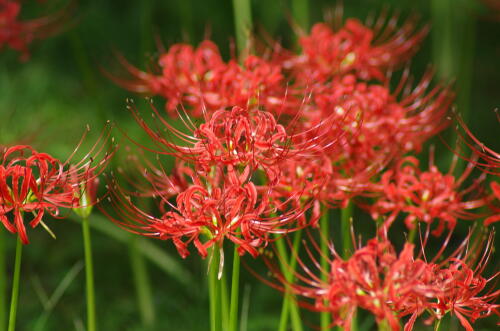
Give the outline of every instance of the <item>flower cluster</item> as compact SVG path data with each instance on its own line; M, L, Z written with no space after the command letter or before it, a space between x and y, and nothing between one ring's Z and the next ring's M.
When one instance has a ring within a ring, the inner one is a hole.
M187 247L192 242L202 257L207 256L207 249L215 244L222 246L225 239L237 244L240 254L248 253L257 257L260 248L272 240L272 234L284 234L303 227L318 218L318 211L306 222L305 215L315 194L306 195L302 193L304 189L299 186L290 187L287 191L280 190L279 183L283 173L282 169L289 160L311 152L321 143L320 134L316 134L314 140L308 140L301 134L289 134L284 126L277 123L272 114L254 107L244 109L236 106L229 110L218 110L207 116L207 121L192 130L191 134L181 133L163 120L159 120L179 138L184 140L185 145L178 145L141 120L134 106L129 107L140 124L153 139L158 147L157 153L174 155L178 159L171 177L162 170L149 164L141 166L141 172L150 184L150 189L141 195L160 197L161 218L147 214L132 203L125 189L113 183L111 188L118 217L110 216L120 225L134 232L164 240L172 240L182 257L186 257L189 252ZM175 198L175 203L169 202L170 198ZM316 130L324 131L320 126ZM309 188L308 192L315 191Z
M495 290L492 284L499 275L498 273L487 279L481 275L491 255L493 248L493 237L491 234L483 247L479 245L480 240L468 248L469 238L454 252L447 257L441 256L444 248L430 261L420 254L414 255L415 245L407 242L398 256L393 245L386 239L372 239L363 247L359 247L349 259L343 260L332 248L333 257L329 262L329 270L320 269L316 273L299 258L299 263L304 269L304 273L296 273L297 283L288 285L296 295L304 298L302 305L311 310L328 312L332 314L333 323L351 331L351 322L356 311L361 308L373 314L379 324L386 323L392 331L400 330L400 321L405 320L404 330L412 330L417 319L422 316L429 315L425 320L427 324L449 313L457 316L464 328L472 331L471 322L494 314L499 315L499 306L496 302L500 296L500 290ZM286 283L283 275L271 265L277 278ZM270 283L275 287L285 290L278 284ZM483 255L479 255L482 247Z
M153 106L153 125L143 119L133 103L129 107L134 118L151 139L154 148L136 143L144 154L129 157L147 183L142 185L130 177L131 191L112 178L110 185L113 212L103 210L117 224L134 233L172 242L182 257L187 257L191 243L202 257L207 257L209 248L222 248L225 242L231 241L240 253L257 257L269 243L290 232L307 227L318 227L320 213L328 208L344 208L353 202L368 210L377 223L380 239L374 239L345 260L334 254L329 270L321 270L323 276L313 274L305 263L299 261L307 275L296 274L299 284L286 284L299 295L313 299L315 304L304 303L305 308L332 313L334 323L348 329L358 307L373 313L377 321L397 331L401 317L408 318L405 328L410 331L419 316L429 313L431 322L452 311L468 330L473 320L497 313L498 290L482 294L490 280L481 277L487 258L477 261L464 247L437 263L415 255L412 235L399 255L387 237L388 229L402 217L409 229L415 230L419 221L428 225L424 243L429 239L429 233L439 236L447 229L446 245L459 219L486 218L486 224L496 221L499 215L493 201L500 190L493 182L493 196L483 187L487 174L470 181L475 168L484 168L496 175L496 153L486 149L472 158L461 175L454 176L456 159L447 174L441 173L431 160L428 171L421 170L417 156L426 142L449 126L448 113L455 97L448 87L433 83L433 72L427 71L415 85L408 69L402 71L396 83L392 71L406 64L426 34L427 27L419 29L413 16L397 28L398 19L382 16L371 25L349 18L342 27L334 28L322 23L314 25L309 35L300 36L301 51L297 54L278 45L263 53L225 61L214 43L205 39L198 47L178 43L161 54L153 70L147 72L138 69L119 56L119 60L128 73L128 78L109 75L115 82L131 91L164 97L167 114L183 123L185 130L173 125ZM169 175L165 168L144 158L145 152L177 158ZM158 209L150 213L138 207L135 198L156 198ZM485 255L491 251L491 237Z

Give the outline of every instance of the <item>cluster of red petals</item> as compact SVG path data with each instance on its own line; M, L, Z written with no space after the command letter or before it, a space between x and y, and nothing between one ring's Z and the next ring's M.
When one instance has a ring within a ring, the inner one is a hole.
M320 23L313 26L310 35L299 38L304 53L289 60L286 66L291 68L298 80L306 84L314 84L318 82L323 82L351 73L364 80L376 79L385 82L387 70L407 61L415 52L418 46L427 33L427 28L417 30L415 19L410 19L401 26L397 27L397 20L395 16L386 23L383 14L376 23L373 29L364 25L356 19L348 19L343 27L334 32L327 24ZM385 24L386 28L382 29Z
M405 224L409 229L413 229L419 221L430 225L434 222L438 223L432 234L437 236L441 235L445 228L452 229L456 226L457 219L467 219L472 220L478 218L478 214L469 211L485 206L490 198L484 196L480 185L484 177L477 179L469 187L461 188L464 182L474 168L473 164L469 164L461 176L457 179L452 173L454 167L450 167L450 172L446 174L439 171L435 165L431 164L428 171L419 170L419 161L413 157L406 157L398 162L394 168L388 170L383 174L379 183L373 185L373 191L379 195L375 203L369 207L374 219L387 215L383 225L386 230L396 219L401 214L406 215Z
M77 206L78 198L71 184L66 181L60 181L64 173L61 162L47 154L37 152L29 146L20 145L9 148L3 153L0 168L0 219L7 230L13 233L17 233L24 244L29 243L24 223L24 213L33 213L34 217L30 224L33 228L38 225L47 211L53 216L58 216L60 208L72 208ZM9 215L13 215L13 222L9 221Z
M224 61L217 47L213 42L206 40L196 48L185 44L175 44L167 52L160 56L158 63L161 73L157 75L140 71L121 58L123 64L134 78L134 80L114 79L122 86L132 91L162 96L167 100L166 109L170 115L177 116L178 107L182 106L192 117L202 117L203 113L234 106L245 108L249 105L256 104L263 105L269 111L282 112L287 103L291 103L291 99L286 97L286 84L280 65L253 55L248 56L240 66L234 58L228 62Z
M109 131L103 131L102 135L86 156L78 162L70 164L74 154L74 152L66 162L62 162L46 153L41 153L27 145L18 145L6 148L0 152L0 220L7 230L13 233L17 233L24 244L29 243L25 225L26 219L31 219L29 225L34 228L42 222L43 216L47 214L60 219L60 208L68 208L78 210L90 207L96 203L97 189L97 177L101 174L114 152L104 151L104 144L99 144L109 138Z
M296 230L301 225L297 225L296 220L304 213L304 209L291 209L275 217L277 208L269 198L270 187L257 187L248 177L249 172L245 171L239 177L236 173L228 174L222 174L220 167L216 172L203 177L199 174L193 174L192 181L186 188L176 194L175 203L170 203L164 199L160 209L162 216L158 217L145 213L130 202L124 193L119 187L112 187L111 192L115 196L110 200L118 206L114 209L118 212L118 218L112 217L115 222L129 231L163 240L172 240L181 256L185 257L189 255L188 245L192 243L202 257L207 257L207 249L215 244L222 248L224 240L230 240L237 246L240 254L248 253L255 257L259 254L259 248L264 247L271 239L271 233L281 234ZM154 194L165 199L160 190Z
M51 17L43 17L36 19L25 21L19 20L19 15L21 11L21 2L18 0L0 0L0 49L5 46L7 46L21 53L21 59L27 59L29 55L28 48L29 44L35 39L47 36L57 30L61 20L64 16L64 12L61 12Z
M347 261L336 255L330 262L329 270L320 270L317 275L299 259L299 264L304 268L304 272L295 274L299 283L289 285L296 294L314 301L301 301L302 306L314 311L331 312L333 319L333 324L341 326L346 330L351 330L351 320L358 307L371 312L379 323L387 323L393 331L400 330L400 320L407 315L404 331L411 331L417 318L425 314L431 314L424 322L428 323L435 319L441 319L447 312L456 315L467 330L472 330L470 323L493 314L499 315L497 300L500 295L500 290L490 290L488 284L500 275L498 273L486 280L482 275L492 250L492 236L489 237L483 256L477 257L481 250L464 254L467 245L463 245L448 258L437 256L431 262L414 255L414 244L407 243L398 255L389 240L372 239L364 247L358 248ZM443 258L442 262L436 262L439 258Z
M283 234L303 227L319 218L318 207L311 220L306 220L305 213L312 205L315 191L302 185L281 190L280 181L287 165L293 159L310 154L314 148L320 149L322 144L321 133L308 140L307 133L288 134L286 128L278 123L272 114L254 107L244 109L236 106L229 110L222 109L205 115L206 121L197 127L186 118L185 123L191 133L186 133L174 128L154 109L155 115L168 131L179 139L182 144L175 143L172 136L164 136L162 131L149 125L141 119L134 107L130 107L139 124L150 135L158 148L149 150L161 154L173 155L178 159L171 175L167 175L164 170L146 161L143 165L136 159L142 174L149 184L149 189L132 184L142 192L132 193L113 183L111 189L116 216L109 215L111 219L130 231L164 240L172 240L182 257L187 257L188 245L192 242L202 257L207 256L207 249L215 244L222 248L223 240L229 240L238 246L240 254L250 253L253 257L259 254L259 248L265 246L272 238L271 234ZM131 202L130 195L159 197L161 218L150 215L141 210ZM317 131L325 130L319 125ZM175 203L168 200L175 198Z

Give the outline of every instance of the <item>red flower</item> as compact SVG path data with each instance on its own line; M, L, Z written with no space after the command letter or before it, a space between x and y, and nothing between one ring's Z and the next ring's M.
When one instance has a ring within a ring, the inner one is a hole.
M111 191L113 196L114 209L118 214L116 218L105 211L112 220L129 231L139 234L164 240L172 240L181 256L186 257L189 253L187 246L192 242L202 257L206 257L208 248L215 244L222 246L224 240L229 240L239 247L240 254L249 253L254 257L259 254L258 249L266 245L271 240L270 233L286 233L299 227L294 223L308 209L308 204L299 210L292 208L282 212L279 216L275 216L277 207L269 198L272 187L257 187L250 179L249 166L240 175L229 165L227 174L222 168L216 167L208 176L193 172L192 183L188 187L177 195L175 204L168 202L168 196L161 196L161 191L157 191L162 201L160 206L161 218L150 215L141 210L133 204L123 189L113 183Z
M46 212L54 217L60 217L60 208L69 208L77 210L90 208L96 201L96 178L102 171L109 160L113 152L103 152L104 144L100 146L99 142L106 141L110 131L102 131L108 134L102 135L96 144L80 162L68 166L74 154L64 163L45 153L39 153L29 146L23 145L14 146L6 149L0 156L0 220L7 230L13 233L18 233L21 240L24 244L29 243L24 222L27 214L34 215L29 224L34 228L41 222ZM9 221L10 217L14 221Z
M38 153L29 146L20 145L9 148L3 154L0 169L0 219L7 230L13 233L18 233L23 243L27 245L28 241L25 227L23 213L33 213L34 217L29 224L33 227L38 226L46 211L56 218L59 214L59 208L72 208L78 206L78 199L71 185L64 181L60 181L63 171L62 164L56 159L44 153ZM8 215L13 214L14 223L9 222Z
M369 207L375 220L382 215L389 214L384 223L383 231L390 227L400 213L406 214L405 223L409 229L413 229L418 221L431 225L435 220L439 224L433 231L433 235L440 236L446 226L450 230L455 227L457 219L475 219L482 216L468 211L484 206L488 200L484 195L480 195L480 184L484 179L484 175L478 179L465 189L460 188L473 169L473 164L468 164L467 168L459 178L455 178L452 174L454 166L451 167L448 174L442 174L432 162L428 171L422 171L418 168L419 162L415 157L407 157L398 162L396 167L385 172L382 176L380 183L374 185L374 191L380 194L373 206ZM467 200L467 195L477 195Z
M386 81L385 74L387 70L408 60L415 52L419 44L427 33L427 27L417 31L415 22L413 18L407 20L400 29L396 27L397 17L389 19L386 24L383 14L371 29L355 19L348 19L343 27L335 32L325 24L321 23L314 25L309 36L301 37L300 42L304 54L292 59L284 65L291 67L298 80L306 84L314 84L328 81L334 77L341 77L352 72L358 77L364 80L376 79L380 81Z
M447 313L456 314L465 328L472 330L469 322L498 313L499 305L495 303L500 295L500 290L487 290L487 284L495 279L499 273L486 280L482 275L492 252L493 235L491 234L483 247L483 238L479 238L472 247L468 247L470 236L448 257L442 256L451 235L449 235L438 253L431 261L427 261L423 247L416 257L413 244L407 243L398 255L393 246L387 239L372 239L363 247L358 248L349 259L343 260L335 251L332 244L330 250L333 256L329 263L329 270L323 270L310 248L306 246L307 254L313 262L307 264L297 255L298 264L303 270L295 274L296 283L283 285L267 282L280 290L291 289L295 295L306 298L298 302L304 307L313 311L331 312L334 324L350 331L352 316L359 307L375 315L377 323L387 323L393 331L400 330L400 320L408 315L404 330L411 331L418 317L431 312L431 318L426 320L427 324L436 318L440 319ZM268 260L266 262L280 282L288 283L277 267ZM321 251L315 242L310 241L314 248Z
M287 97L286 83L282 74L280 65L252 55L248 56L241 66L234 60L224 62L216 45L208 40L202 43L195 50L191 45L181 44L173 45L168 52L161 55L157 64L161 70L161 74L147 73L139 70L128 63L122 56L118 58L133 77L133 80L122 79L107 75L125 89L141 93L146 93L163 96L167 100L166 108L170 115L177 116L179 105L192 117L202 117L204 113L235 106L245 108L250 105L264 105L269 112L282 113L285 107L290 107L291 98ZM293 106L300 106L299 98Z

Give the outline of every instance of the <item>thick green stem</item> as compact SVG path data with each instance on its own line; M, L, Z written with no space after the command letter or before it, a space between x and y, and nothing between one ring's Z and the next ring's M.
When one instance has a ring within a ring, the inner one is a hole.
M352 219L354 210L354 206L351 200L345 208L341 209L341 225L342 247L342 257L346 260L351 256L354 250L354 246L353 241L351 230L352 224ZM354 331L358 330L357 321L357 317L354 313L351 323L351 330Z
M301 28L307 31L309 27L309 0L292 0L291 7L293 17L295 21L300 27Z
M382 320L382 321L378 323L378 330L381 331L390 331L391 329L391 328L387 320L383 319L385 320Z
M320 243L321 251L321 259L320 261L322 273L321 278L323 281L327 281L329 270L329 262L328 258L329 254L328 241L330 237L329 232L329 213L326 209L320 221L320 228L322 236ZM324 331L330 330L331 319L329 312L320 312L320 322L321 330Z
M297 263L296 253L297 255L301 238L301 231L297 231L294 236L292 255L288 258L284 241L286 240L283 238L276 241L276 245L280 259L280 266L287 283L292 283L294 279L294 273ZM287 290L285 293L282 306L282 310L278 330L283 331L288 330L288 319L290 316L293 331L303 331L302 322L300 317L300 313L293 294L292 294Z
M414 243L417 233L418 226L416 223L413 228L413 229L410 230L408 238L408 242L410 243Z
M96 331L96 320L95 299L94 282L93 263L92 256L91 237L88 216L82 219L83 240L84 246L85 263L86 285L87 314L87 331Z
M434 331L440 331L440 327L442 319L436 319L436 320L434 324Z
M139 309L143 325L147 328L152 328L155 323L155 307L152 292L150 279L148 273L147 265L144 257L137 247L138 243L137 237L133 236L130 240L129 245L130 259L136 293L137 296Z
M472 0L431 0L431 12L433 20L432 36L433 44L433 61L436 67L439 78L447 81L456 80L455 86L457 91L457 97L456 102L458 111L466 122L469 113L471 89L473 80L473 66L475 47L476 1ZM463 160L459 159L455 170L457 174L462 172L464 164ZM453 129L450 138L450 147L455 145L457 134ZM450 153L450 158L454 157L454 153Z
M238 53L240 59L244 57L249 50L249 46L250 34L252 30L252 22L251 7L250 0L233 0L233 8L235 24L236 34L236 41Z
M7 304L6 300L7 296L6 291L7 287L6 264L6 244L5 242L6 238L4 229L0 227L0 330L4 330L7 324Z
M10 310L9 318L8 331L13 331L15 330L17 310L18 305L19 293L20 276L21 272L21 265L23 244L18 236L16 246L15 261L14 272L12 290Z
M219 262L220 260L219 251L219 247L215 244L211 249L211 255L209 258L208 283L209 290L210 310L210 331L221 331L221 323L220 300L220 291L219 289L220 283L218 279Z
M350 257L353 251L353 245L351 233L351 221L353 214L353 203L349 202L347 206L341 210L341 225L342 247L342 256L345 260Z
M227 331L229 326L229 298L227 280L227 276L226 269L228 268L224 268L222 275L222 276L219 281L220 295L220 310L222 325L223 330Z
M235 246L233 260L232 270L231 293L230 309L229 322L229 331L235 331L239 329L237 329L238 321L238 308L239 290L240 268L240 257L236 245Z

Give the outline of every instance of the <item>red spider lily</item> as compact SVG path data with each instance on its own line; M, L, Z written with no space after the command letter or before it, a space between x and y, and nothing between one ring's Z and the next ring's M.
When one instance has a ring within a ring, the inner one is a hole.
M0 218L6 229L13 233L18 233L23 243L27 244L28 240L23 220L23 212L33 213L34 217L30 224L33 228L39 224L45 212L49 213L53 216L58 216L60 208L72 208L77 206L78 200L71 186L66 182L60 182L59 178L63 175L63 169L61 163L47 154L37 152L29 146L20 145L8 148L4 153L0 167L0 199L1 205ZM9 212L13 214L14 222L9 222L8 217Z
M420 171L419 162L415 157L406 157L398 162L395 168L387 171L383 174L379 183L374 185L373 190L379 193L377 201L369 208L374 219L382 215L389 214L384 223L383 231L390 227L400 213L406 214L405 223L408 228L413 229L417 222L423 222L429 225L435 221L439 223L432 233L437 236L441 235L446 225L447 229L453 229L458 219L475 219L482 216L469 211L487 205L489 198L481 194L481 184L485 176L478 177L469 187L461 189L462 185L474 168L474 163L469 163L461 176L457 178L452 175L456 162L456 158L447 174L441 173L433 163L432 156L428 171ZM476 195L468 200L467 195Z
M53 15L27 21L23 21L19 20L19 16L21 9L21 3L17 0L0 0L0 49L5 45L21 53L21 59L25 60L29 57L28 46L34 39L43 38L49 36L58 30L66 14L66 9Z
M285 107L298 107L300 99L296 99L292 105L292 98L287 96L286 83L282 74L280 65L252 55L248 56L240 67L235 59L224 63L216 45L208 40L201 43L199 47L195 49L190 45L182 44L173 45L168 52L160 56L158 63L161 70L161 74L148 73L140 71L127 62L123 57L119 56L119 60L132 76L134 80L119 79L109 75L113 80L126 89L136 92L160 95L167 100L166 108L170 115L177 116L177 108L181 105L190 116L201 117L205 111L210 112L230 106L246 107L250 104L259 104L274 112L284 112Z
M0 173L0 219L6 229L13 233L18 233L21 240L25 245L29 242L24 222L25 213L33 213L33 218L29 223L33 228L41 223L47 229L42 220L46 212L55 218L60 218L60 208L69 208L77 210L90 207L95 201L96 179L111 157L111 153L106 153L96 164L93 159L102 155L104 147L96 144L81 162L68 166L74 154L64 163L45 153L39 153L29 146L25 145L18 145L6 149L1 156ZM99 144L106 136L102 135L98 141ZM13 222L9 221L9 217L13 217Z
M165 198L160 190L154 193L162 199L160 207L162 217L156 217L148 214L136 207L123 189L115 184L111 185L112 201L117 218L104 211L110 219L131 232L164 240L172 240L181 256L186 257L189 253L187 246L192 242L202 257L206 257L208 248L215 244L223 247L223 240L230 240L237 246L240 254L249 253L254 257L259 254L258 248L266 246L272 232L281 234L293 231L300 227L296 222L310 206L306 205L301 209L292 208L275 217L277 207L269 198L272 187L264 188L258 188L250 179L249 166L239 175L233 170L226 173L219 167L206 176L193 172L192 183L188 187L177 195L175 204L167 202L168 194Z
M499 305L495 303L500 295L500 290L486 290L487 284L498 277L498 273L486 280L482 275L492 252L493 235L491 234L483 247L482 237L468 250L470 236L452 253L447 257L441 256L450 238L450 234L446 239L441 249L430 262L425 256L424 249L415 257L413 244L406 243L399 255L387 239L371 239L364 247L359 247L349 259L343 260L330 244L330 251L333 256L329 263L329 270L323 270L311 249L306 246L307 255L313 264L306 264L300 257L296 257L302 272L294 272L297 283L289 284L275 265L269 259L265 261L278 279L286 285L265 281L270 285L281 290L290 289L294 294L308 299L299 301L302 306L313 311L331 312L333 320L332 324L341 326L346 330L350 330L352 317L358 308L365 309L374 315L378 323L386 323L394 331L400 330L400 319L409 315L404 327L405 331L411 331L417 318L427 313L431 313L431 319L426 319L427 324L436 318L440 319L447 313L456 314L467 331L472 329L466 317L472 322L498 312ZM319 253L320 249L312 238L310 242Z
M346 74L351 73L364 80L376 79L380 81L386 81L385 74L389 69L407 61L415 52L418 46L427 33L427 27L417 30L415 18L408 19L401 27L397 27L398 17L394 17L386 21L386 16L382 14L371 29L355 19L348 19L343 27L335 31L325 24L321 23L314 25L309 36L300 37L300 43L303 48L303 54L285 62L285 67L290 67L299 81L308 85L328 81L335 77L341 77Z
M166 121L152 105L154 116L157 120L157 128L152 128L141 118L134 105L130 105L129 108L137 122L151 138L157 149L148 148L144 146L139 146L157 154L173 155L194 164L199 171L209 172L214 165L237 168L244 168L248 165L253 169L263 169L270 182L275 182L279 172L279 162L294 156L309 155L318 150L329 148L337 143L338 139L332 136L332 131L327 129L332 125L330 118L300 132L295 133L294 120L287 128L277 123L276 119L271 113L254 108L244 109L236 106L229 110L219 110L210 115L206 115L205 122L197 127L192 122L190 118L183 119L184 124L192 133L185 133L175 128ZM172 135L184 142L186 146L180 145L172 142ZM163 126L161 129L158 123Z
M456 315L463 327L468 331L472 331L473 329L470 323L474 323L478 319L487 317L494 314L500 317L498 299L500 296L500 291L493 286L488 287L488 284L496 279L500 274L498 272L488 279L482 276L493 252L493 232L488 236L488 240L482 241L483 238L479 238L470 248L463 245L468 243L468 239L462 245L451 257L440 263L434 277L441 284L442 290L436 294L435 301L429 305L434 317L439 319L448 313Z
M453 96L448 89L437 86L426 92L433 75L429 72L422 79L421 83L410 92L407 74L403 77L398 88L392 94L387 87L358 82L355 76L348 75L318 93L315 97L318 113L304 111L302 115L314 124L319 118L327 116L335 116L343 119L345 135L341 136L340 148L336 150L346 169L351 169L355 174L375 162L384 163L387 158L413 150L419 150L423 142L445 128L448 123L445 118L452 101Z

